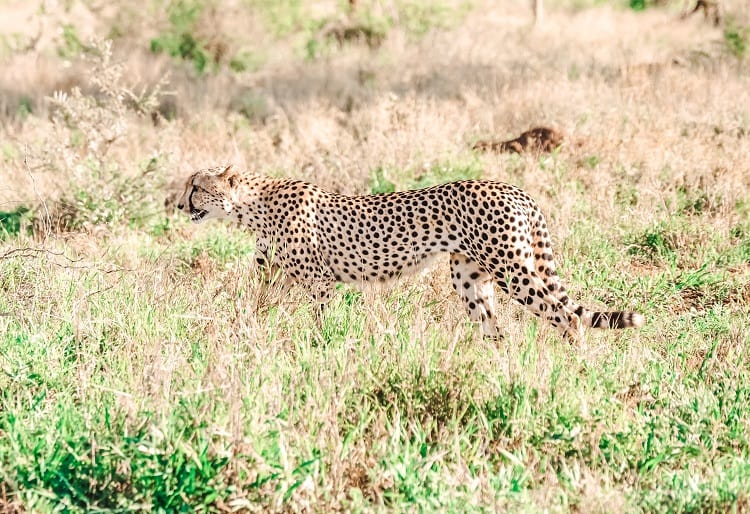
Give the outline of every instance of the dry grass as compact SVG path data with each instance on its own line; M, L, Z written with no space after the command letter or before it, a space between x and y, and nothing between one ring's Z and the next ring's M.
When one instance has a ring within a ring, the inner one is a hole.
M696 18L678 22L678 8L635 11L605 6L579 7L549 1L543 26L532 28L530 9L516 2L442 2L449 12L428 22L445 27L420 34L398 1L359 3L377 19L394 19L377 49L358 42L324 45L315 59L306 59L305 43L318 29L299 24L285 33L279 24L293 7L269 20L266 8L225 1L204 12L196 29L227 55L244 49L262 56L256 70L196 73L191 65L148 51L148 44L168 23L155 2L141 12L116 3L97 12L73 1L71 10L34 15L23 2L1 4L4 72L0 79L0 223L0 285L0 503L0 510L23 505L29 511L139 508L283 511L674 511L746 509L750 479L747 473L750 317L750 78L748 62L729 53L722 31ZM522 186L539 202L549 219L563 276L582 303L643 311L649 322L640 332L591 332L584 346L572 349L514 305L498 305L508 341L497 345L479 339L451 291L446 264L388 290L342 289L319 330L298 291L285 298L261 288L251 264L252 235L218 223L195 227L161 205L191 170L224 162L262 173L299 177L345 193L368 193L383 184L402 189L476 174ZM122 66L122 78L108 81L118 94L150 92L166 73L170 79L157 107L139 110L135 101L105 95L88 77L97 58L61 55L60 25L73 23L82 42L87 34L105 36L116 26L113 63ZM478 139L509 139L539 124L559 127L569 142L550 155L479 154L470 149ZM99 104L88 109L92 123L62 123L52 93L76 87ZM304 19L346 18L345 9L332 1L304 5ZM750 23L747 7L739 0L725 3L738 26ZM42 26L35 48L24 50Z

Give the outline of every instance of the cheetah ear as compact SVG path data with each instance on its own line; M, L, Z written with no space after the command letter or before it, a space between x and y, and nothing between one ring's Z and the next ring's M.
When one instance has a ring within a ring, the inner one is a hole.
M224 169L220 175L225 178L229 184L230 188L234 188L238 181L238 173L234 169L234 165L229 163Z

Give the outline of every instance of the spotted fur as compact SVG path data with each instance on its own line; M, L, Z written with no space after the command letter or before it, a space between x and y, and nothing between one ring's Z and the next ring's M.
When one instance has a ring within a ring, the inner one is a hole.
M499 336L494 309L494 285L558 329L566 338L579 339L584 327L607 328L640 327L644 317L632 312L592 312L571 300L557 275L545 218L536 203L521 189L504 183L481 180L460 181L419 190L366 196L347 196L329 192L304 181L238 173L231 166L198 171L190 177L178 206L197 223L210 218L231 219L249 227L256 235L256 262L260 267L279 266L291 282L307 285L317 303L323 306L330 298L336 282L357 283L389 280L423 267L430 257L439 253L449 253L453 287L460 296L471 320L481 324L483 333L491 337Z

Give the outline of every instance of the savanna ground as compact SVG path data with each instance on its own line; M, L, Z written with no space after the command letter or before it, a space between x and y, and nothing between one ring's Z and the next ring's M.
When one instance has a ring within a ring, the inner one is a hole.
M716 28L698 15L679 20L684 5L548 0L544 24L534 27L526 1L360 1L350 13L348 2L265 1L29 2L0 1L0 505L0 512L93 511L330 511L715 512L750 510L750 65L750 9L744 0L726 1L723 24ZM499 344L483 340L465 316L449 282L447 264L382 290L342 287L319 328L300 291L285 297L260 287L251 263L253 235L217 221L194 227L167 204L191 170L226 162L267 174L302 178L347 194L419 187L472 176L518 184L533 195L548 215L563 278L584 305L640 311L648 321L640 331L589 331L582 345L573 346L503 297L497 305L507 338ZM479 138L509 138L540 123L555 126L568 137L561 149L546 155L484 155L470 149Z

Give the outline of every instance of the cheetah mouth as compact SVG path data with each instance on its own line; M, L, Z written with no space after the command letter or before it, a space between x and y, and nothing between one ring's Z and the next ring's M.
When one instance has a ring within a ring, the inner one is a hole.
M195 191L195 189L192 190L188 198L189 209L190 213L191 221L195 223L200 223L203 219L208 213L208 210L199 209L195 207L192 200L192 196Z
M190 212L191 221L195 223L198 223L202 221L204 217L208 214L208 210L203 210L192 208Z

